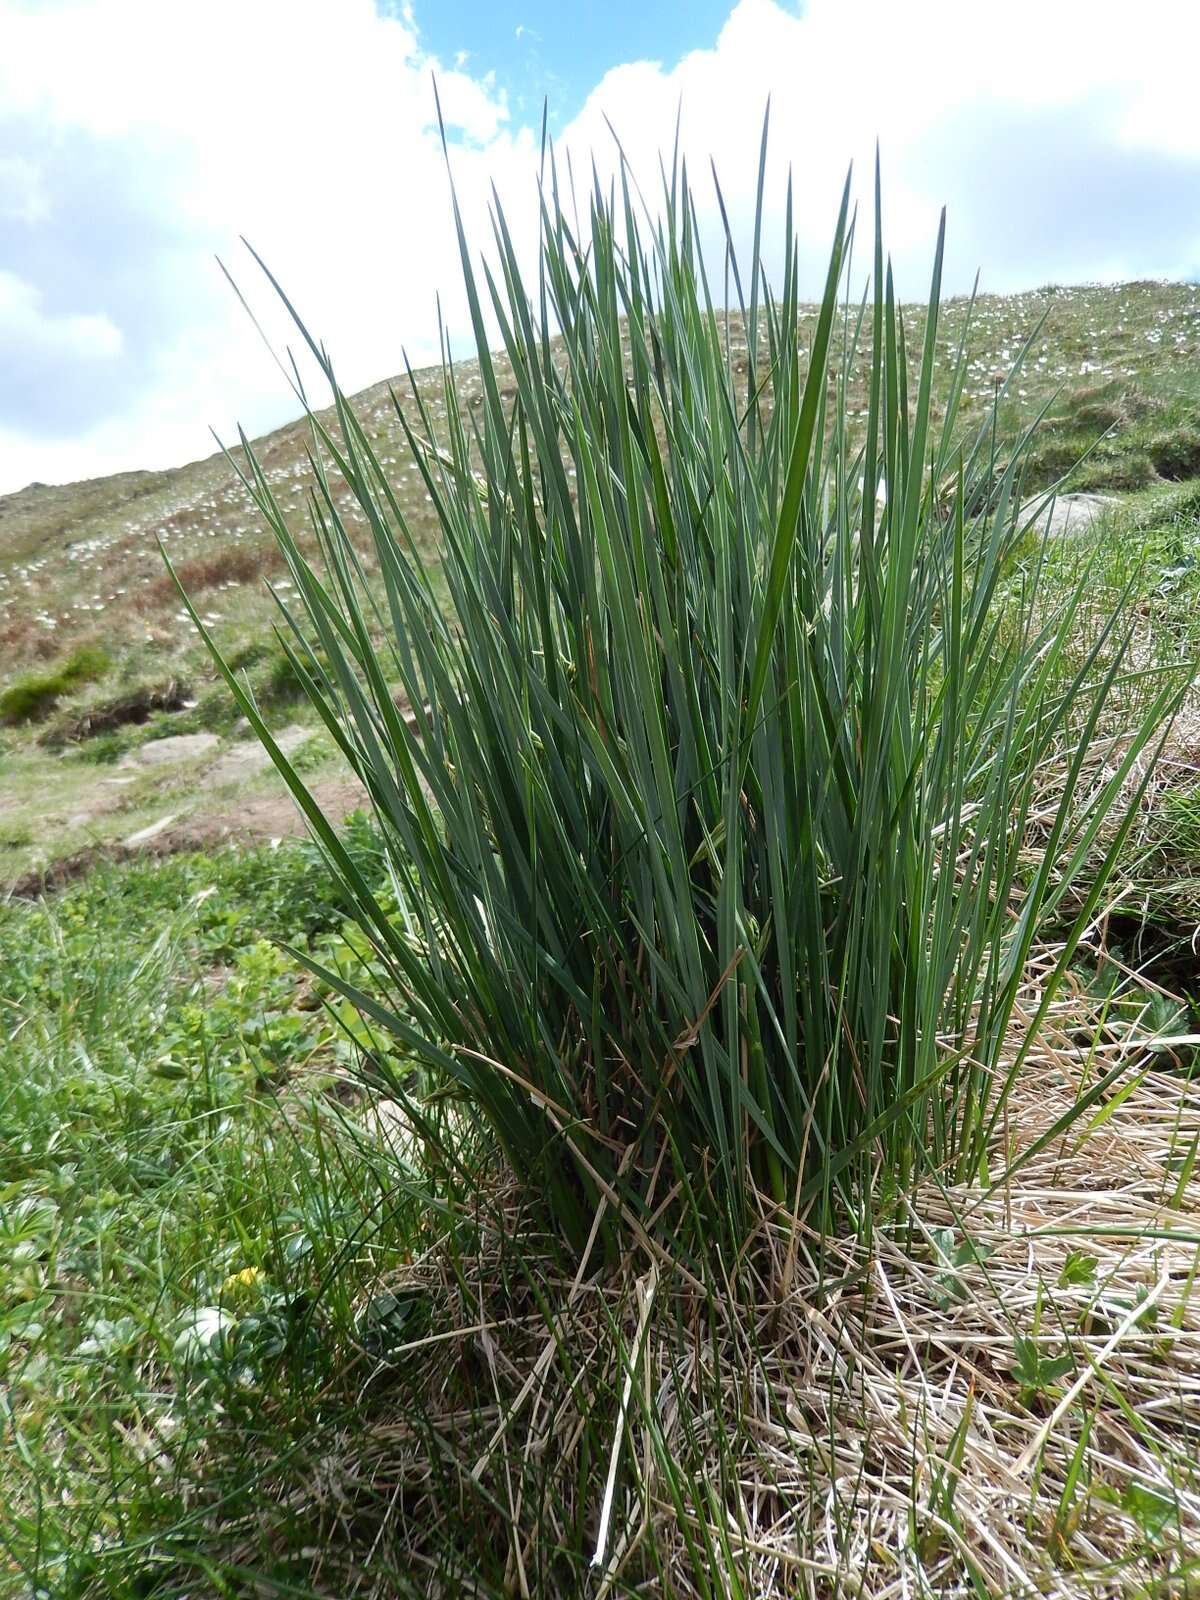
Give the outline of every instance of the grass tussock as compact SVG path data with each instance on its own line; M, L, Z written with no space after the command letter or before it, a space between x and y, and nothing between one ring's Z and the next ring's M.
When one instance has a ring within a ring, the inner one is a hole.
M940 239L919 360L910 368L877 211L872 294L861 307L838 302L851 236L846 193L816 318L805 317L789 247L781 289L765 289L764 262L728 260L746 331L747 362L737 372L710 290L683 174L668 176L659 219L644 222L631 177L592 195L585 234L569 221L547 169L540 260L527 285L500 211L495 215L495 267L480 275L464 238L461 260L476 329L482 403L468 415L445 368L443 434L403 424L443 530L449 618L433 591L388 478L319 345L309 342L336 394L337 433L312 419L329 464L315 518L324 571L305 558L252 450L245 479L281 546L299 600L282 602L296 675L371 796L391 851L407 924L381 916L340 862L334 833L281 761L389 978L369 997L378 1024L481 1110L509 1160L580 1248L600 1197L618 1192L640 1228L669 1217L682 1249L719 1239L736 1250L755 1194L863 1224L930 1163L960 1178L984 1174L1015 1072L1000 1065L1027 954L1088 867L1060 970L1097 904L1125 829L1117 799L1178 692L1178 679L1158 680L1112 767L1093 783L1084 753L1132 670L1132 619L1121 605L1074 659L1068 650L1089 578L1051 596L1036 555L1013 584L1028 441L998 462L992 427L961 424L966 365L939 359ZM1032 864L1023 856L1041 770L1052 760L1062 776ZM370 533L387 603L370 588L341 506L347 489ZM851 419L843 373L867 361L867 416ZM499 325L513 382L500 386L487 348L485 309ZM1116 806L1117 834L1105 853L1093 847ZM406 722L392 700L397 679L418 715ZM242 707L271 747L249 695Z

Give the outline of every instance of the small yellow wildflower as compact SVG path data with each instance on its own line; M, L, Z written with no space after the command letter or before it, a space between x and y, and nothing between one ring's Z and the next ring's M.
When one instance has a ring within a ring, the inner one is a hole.
M263 1276L262 1269L258 1267L247 1267L227 1278L222 1285L222 1294L240 1295L248 1292L258 1285Z

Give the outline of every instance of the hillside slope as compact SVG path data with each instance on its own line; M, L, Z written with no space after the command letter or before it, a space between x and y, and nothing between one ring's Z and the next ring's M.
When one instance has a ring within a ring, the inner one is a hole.
M177 562L194 562L193 588L233 590L253 582L273 561L235 474L221 454L170 471L126 474L57 487L34 485L0 499L0 682L39 659L49 659L101 630L111 646L151 632L159 645L187 643L172 596L161 582L160 539ZM1200 286L1140 283L1113 287L1057 288L977 301L969 342L969 403L980 410L992 401L998 375L1008 371L1023 342L1044 319L1013 398L1002 410L1002 425L1013 427L1048 404L1051 408L1039 459L1046 482L1113 430L1078 477L1080 486L1132 489L1200 474ZM387 381L357 395L354 403L397 473L400 500L418 532L433 538L418 474L408 461ZM299 420L261 438L256 447L284 508L302 514L307 472L307 426ZM948 356L961 333L964 305L954 300L946 306L945 341ZM417 374L436 423L440 418L440 371ZM479 394L476 363L464 361L456 371L460 395L468 401ZM922 331L915 314L910 329L914 346Z
M228 460L219 453L171 471L130 473L59 487L34 485L0 500L0 882L40 860L137 832L175 806L206 765L157 763L152 778L105 773L147 741L207 731L227 740L238 732L229 701L164 569L158 545L165 547L226 655L247 671L263 704L276 710L280 726L297 718L296 686L270 631L276 612L264 579L282 576L281 562ZM967 341L966 413L980 420L990 411L1025 340L1032 339L1022 372L998 406L997 431L1002 440L1046 411L1031 461L1038 485L1050 484L1087 456L1071 477L1072 487L1151 493L1200 474L1200 285L1139 283L1107 287L1058 288L977 301ZM437 529L419 473L408 454L389 382L358 394L353 404L388 467L419 547L437 562ZM306 527L310 429L301 419L258 439L256 451L278 499L297 531ZM966 305L962 300L947 303L941 343L949 361L961 340ZM436 431L444 417L440 369L416 375ZM463 361L454 374L460 400L469 407L481 399L477 365ZM738 318L730 317L724 327L736 371L746 369L745 341ZM907 321L914 355L924 330L919 309ZM406 379L394 384L415 424ZM499 382L508 393L509 368L498 361ZM848 373L852 395L860 374Z

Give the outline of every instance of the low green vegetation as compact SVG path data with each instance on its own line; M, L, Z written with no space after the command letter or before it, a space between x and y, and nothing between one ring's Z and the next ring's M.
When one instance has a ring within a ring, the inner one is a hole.
M202 1506L221 1507L227 1560L231 1528L249 1506L253 1477L238 1469L239 1451L286 1450L309 1393L332 1382L347 1401L343 1367L364 1293L400 1263L414 1223L390 1205L383 1228L370 1222L384 1201L378 1146L342 1106L354 1022L323 1010L301 967L273 941L285 938L351 971L361 967L352 932L310 849L296 846L99 870L49 903L9 906L0 922L0 1024L4 1069L0 1100L0 1253L5 1287L0 1312L0 1392L3 1402L0 1593L177 1595L209 1574ZM367 879L386 893L379 844L364 822L348 831L345 844Z
M1112 382L1099 388L1078 390L1052 405L1030 456L1030 482L1038 488L1064 481L1072 491L1136 491L1161 482L1174 483L1200 478L1200 397L1162 399Z
M10 724L33 722L46 716L64 696L104 676L112 664L106 654L96 647L80 647L58 669L47 673L27 675L16 680L0 691L0 722Z

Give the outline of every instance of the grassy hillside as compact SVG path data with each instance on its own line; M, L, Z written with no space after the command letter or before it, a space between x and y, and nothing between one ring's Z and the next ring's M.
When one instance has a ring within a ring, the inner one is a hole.
M224 652L248 676L260 702L278 727L294 722L297 685L271 634L277 614L266 585L283 574L279 556L228 460L218 454L168 472L134 473L60 487L33 485L0 501L0 883L97 846L107 847L170 819L194 819L188 841L207 836L196 813L216 810L221 826L247 800L268 807L262 833L282 832L289 813L275 816L268 799L278 792L269 774L224 780L209 794L197 783L220 751L117 774L113 766L148 742L180 734L217 733L224 751L239 733L234 710L165 572L158 545L166 549ZM1069 486L1140 495L1149 506L1200 471L1200 287L1144 283L1101 288L1056 288L977 301L968 338L967 421L978 422L997 400L1001 445L1044 408L1047 416L1030 460L1030 487L1049 486L1086 454ZM432 568L438 561L436 525L419 473L409 457L388 383L359 394L356 406L393 476L398 500ZM274 493L296 528L304 529L310 477L308 428L298 421L258 440L258 455ZM417 377L435 431L444 421L440 371ZM459 394L473 412L482 399L477 365L464 361L455 373ZM950 356L962 335L965 302L948 305L941 342ZM726 323L730 358L743 376L749 364L738 317ZM850 412L862 412L864 348L848 378ZM919 349L924 312L916 307L905 320L910 349ZM1022 375L1006 390L1003 386L1017 353L1033 337ZM317 738L306 753L313 770L330 761L329 746ZM420 428L406 380L395 380L407 417ZM513 394L502 358L496 368L505 398ZM345 492L338 503L353 526L356 510Z
M34 486L0 499L0 686L36 664L63 658L81 643L100 638L116 659L115 682L203 667L157 553L161 540L192 593L204 597L219 641L228 648L258 634L270 611L260 581L277 570L276 557L227 461L217 456L164 473L134 473L62 487ZM1041 325L1020 378L1001 406L1001 427L1009 432L1049 406L1043 441L1035 453L1036 487L1053 481L1089 448L1095 452L1071 479L1074 487L1130 491L1200 475L1200 286L1140 283L1112 287L1054 288L1008 297L985 297L976 302L969 340L968 412L988 409L1024 342ZM434 526L418 474L408 457L386 382L356 396L356 407L396 474L396 494L415 531L434 550ZM258 453L283 508L302 515L308 483L307 428L296 422L258 440ZM953 300L947 307L943 338L948 354L961 336L966 304ZM436 427L442 419L439 372L417 375ZM475 362L463 362L457 374L460 395L478 401L479 383ZM911 347L919 349L923 312L918 308L907 319ZM729 337L735 360L745 360L744 342L735 317ZM404 379L394 381L410 420L416 420Z

